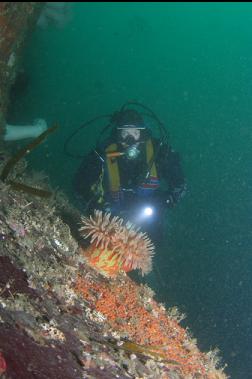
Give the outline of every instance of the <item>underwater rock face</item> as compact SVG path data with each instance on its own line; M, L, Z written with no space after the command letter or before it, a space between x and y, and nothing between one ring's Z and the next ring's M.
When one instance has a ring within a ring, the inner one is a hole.
M4 379L75 379L80 378L127 379L131 378L156 379L226 379L225 373L219 367L218 358L215 351L204 353L198 349L196 342L184 328L179 324L183 317L176 309L167 309L154 300L154 293L148 286L135 283L124 271L113 277L103 276L83 253L87 239L75 239L70 228L62 219L60 215L74 213L77 231L82 217L69 203L62 193L46 199L17 191L4 182L0 182L0 376ZM18 178L32 186L46 187L44 179L38 173L32 176L27 174L25 161L21 159L12 171L11 177L14 181ZM4 152L3 158L0 162L0 173L8 159L8 153ZM112 221L107 217L106 222Z
M18 67L20 55L21 55L25 39L27 35L31 30L36 21L43 6L43 3L39 2L38 3L32 2L1 2L0 5L0 132L5 127L5 116L8 104L10 88L14 84Z

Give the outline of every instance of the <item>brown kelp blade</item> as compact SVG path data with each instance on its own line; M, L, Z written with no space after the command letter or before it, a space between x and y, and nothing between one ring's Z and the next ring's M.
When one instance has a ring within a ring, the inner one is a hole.
M50 197L53 194L49 191L48 191L32 187L22 183L11 181L9 181L6 183L10 185L12 189L25 192L30 194L46 198Z
M14 167L17 163L20 160L29 153L41 143L42 143L49 134L55 131L58 127L58 125L55 125L50 128L49 128L30 143L16 153L13 157L9 159L4 167L0 177L1 180L4 181L6 180L10 172ZM12 181L8 181L7 184L10 184L13 189L29 193L35 195L43 197L47 197L51 196L51 192L31 187L21 183L19 183Z

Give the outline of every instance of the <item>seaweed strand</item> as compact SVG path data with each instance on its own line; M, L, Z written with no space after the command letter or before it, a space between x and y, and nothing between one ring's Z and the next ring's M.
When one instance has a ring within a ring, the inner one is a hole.
M58 127L58 125L55 125L49 128L30 143L20 150L12 157L8 160L1 173L0 178L3 182L6 180L10 172L14 167L18 161L39 145L49 134L55 131ZM10 180L5 183L10 185L14 190L22 191L30 194L35 195L46 198L51 196L51 192L44 190L35 188L22 183L15 182L15 181Z
M49 191L48 191L32 187L22 183L11 181L9 181L6 183L10 185L12 189L25 192L30 194L35 195L46 198L50 197L53 194Z
M26 155L32 150L38 146L47 136L58 128L58 125L55 125L50 128L49 128L30 143L20 150L8 161L4 167L2 172L0 178L3 182L7 178L11 170L16 164L16 163Z

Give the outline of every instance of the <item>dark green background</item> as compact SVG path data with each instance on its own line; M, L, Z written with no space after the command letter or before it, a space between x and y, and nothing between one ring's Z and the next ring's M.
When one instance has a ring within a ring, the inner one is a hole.
M72 21L62 29L51 27L45 30L36 29L27 45L23 66L29 78L27 92L15 101L10 113L10 121L19 123L28 122L38 117L44 117L50 124L57 120L61 128L30 156L30 166L49 173L52 183L73 196L72 177L80 162L63 155L63 144L68 135L83 122L100 114L111 113L128 100L137 100L152 108L164 122L170 135L173 147L181 153L188 186L188 194L170 216L168 233L164 248L157 250L156 263L161 268L162 284L154 275L150 275L150 282L157 292L157 297L169 306L176 305L188 315L183 324L189 326L201 349L208 350L218 346L232 378L245 379L252 377L252 287L250 282L252 275L252 194L252 147L252 3L244 3L72 3ZM72 143L72 151L83 154L92 147L102 124L79 135Z

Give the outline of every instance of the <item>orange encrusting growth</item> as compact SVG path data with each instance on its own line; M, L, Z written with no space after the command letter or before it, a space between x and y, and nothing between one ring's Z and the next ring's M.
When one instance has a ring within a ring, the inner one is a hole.
M110 327L122 337L129 339L120 346L124 349L139 354L149 356L154 359L161 359L168 368L178 373L177 377L191 379L225 379L226 377L222 370L217 370L206 354L200 352L195 343L178 323L175 318L169 317L164 307L154 301L148 289L135 283L127 275L119 275L121 271L126 272L136 269L140 269L143 275L151 271L154 247L146 234L141 232L131 224L123 225L123 220L108 213L104 214L100 211L95 211L94 216L82 217L82 226L80 230L85 238L90 238L90 246L86 249L80 248L80 253L84 255L86 262L95 270L90 270L84 277L81 273L75 285L75 291L80 294L88 301L91 308L102 313L106 318ZM105 277L114 279L108 281ZM97 275L97 270L102 276Z
M207 359L205 354L200 352L195 345L188 349L188 336L185 330L174 320L169 318L164 308L151 298L147 299L143 299L143 287L136 284L129 278L118 279L117 282L106 283L103 281L98 283L89 279L79 277L75 289L79 293L98 311L105 315L109 323L113 329L127 336L129 340L146 348L146 351L152 351L154 356L158 356L165 361L171 361L177 363L179 372L184 375L199 375L199 378L209 379L210 377L207 372L206 363Z

